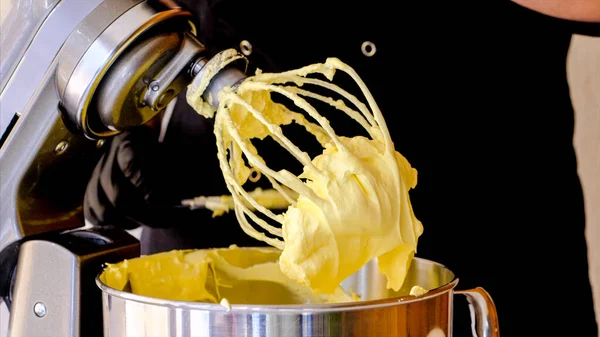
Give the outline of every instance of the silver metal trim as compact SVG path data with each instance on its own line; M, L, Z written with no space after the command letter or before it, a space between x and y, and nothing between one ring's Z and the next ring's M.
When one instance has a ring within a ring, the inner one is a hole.
M93 95L101 80L117 57L143 33L159 23L172 18L191 15L179 9L173 9L157 12L144 1L129 10L112 23L91 45L81 59L70 78L66 86L63 98L63 103L68 113L88 138L100 138L115 135L119 131L105 130L92 130L87 119L88 108Z
M23 58L29 50L32 45L32 43L38 35L42 27L48 20L50 16L54 11L61 1L62 0L55 0L51 1L45 1L45 9L49 10L46 14L42 21L38 24L33 33L30 37L30 41L28 41L28 45L20 52L19 58L16 63L12 64L8 67L4 69L4 73L0 75L0 92L2 92L23 60ZM47 7L51 4L52 7Z
M105 0L91 12L76 28L68 38L61 49L59 56L59 65L56 73L57 77L57 85L60 97L62 98L69 79L82 57L103 31L113 22L128 10L144 0Z
M8 337L14 337L52 335L57 336L79 337L81 332L80 327L81 318L79 314L82 303L79 302L80 295L78 262L77 256L64 247L50 241L32 240L24 243L20 248L15 290L11 311ZM43 303L46 311L43 317L38 316L34 308L39 301Z
M49 68L66 39L80 21L81 22L102 0L61 0L48 16L40 28L13 72L10 78L3 88L0 94L0 134L4 133L15 113L24 111L34 92L42 82Z

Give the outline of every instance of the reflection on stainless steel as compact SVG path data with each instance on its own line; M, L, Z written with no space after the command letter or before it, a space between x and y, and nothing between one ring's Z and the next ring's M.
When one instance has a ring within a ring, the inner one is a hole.
M473 334L479 337L497 337L499 334L499 329L498 316L493 302L490 295L482 288L479 287L471 290L456 291L457 294L462 294L466 296L468 301L471 312L473 318L472 325Z
M212 106L218 106L219 102L218 97L219 97L218 93L224 88L229 86L233 86L237 84L246 78L245 73L233 66L228 66L223 69L217 74L212 79L209 85L205 91L203 95Z
M118 18L126 11L139 4L142 0L112 0L106 1L100 2L99 7L90 13L76 28L69 36L60 50L60 64L56 70L57 84L59 95L64 96L65 89L69 80L81 59L90 47L108 26Z
M173 31L152 36L129 49L112 65L110 70L104 77L95 94L95 103L91 108L96 110L103 126L113 131L126 129L133 126L143 124L156 115L157 111L143 104L142 97L147 88L151 78L157 74L177 51L181 42L180 34Z
M1 68L0 89L0 135L5 132L14 113L23 113L27 105L42 79L48 70L54 70L51 65L65 41L83 19L103 1L101 0L59 0L37 1L13 0L8 8L4 7L4 1L2 10L9 10L8 17L0 22L1 44L0 60ZM30 19L27 23L21 22L24 18ZM17 31L17 35L10 35Z
M30 240L23 243L20 248L19 259L10 309L11 315L9 337L36 336L85 336L93 337L102 335L100 316L100 293L93 283L93 279L101 269L102 264L108 261L114 261L139 255L139 242L121 229L80 230L59 234L45 236L43 240Z
M182 41L178 44L180 47L177 53L163 69L157 75L150 83L143 98L143 102L152 109L156 111L160 111L188 85L191 80L190 71L196 63L195 61L206 48L188 32L183 34Z
M158 12L145 1L136 5L121 15L97 36L83 54L65 83L66 75L58 75L58 81L59 91L62 92L61 99L67 113L76 126L88 137L93 138L109 136L121 131L98 122L93 105L94 95L104 76L108 73L111 66L127 49L136 43L140 43L149 32L156 34L163 32L165 27L181 32L181 25L187 25L191 14L178 9L172 9ZM136 74L130 73L121 80L128 82L132 78L137 79ZM71 69L62 70L59 64L59 74L68 74ZM161 30L152 30L159 26ZM66 65L72 67L72 62ZM154 116L160 111L155 111ZM146 69L138 69L143 72ZM162 24L166 22L170 24Z
M394 292L386 289L385 277L380 274L375 260L344 281L343 287L362 296L364 301L321 305L231 305L231 310L217 304L170 301L145 297L109 288L96 280L103 293L104 337L121 336L125 337L176 336L264 337L275 336L279 337L400 336L426 336L430 333L445 336L451 336L453 296L458 280L450 270L437 263L418 258L413 261L406 283L400 291ZM497 322L489 317L477 317L492 324L479 331L481 337L499 337ZM476 315L485 314L495 317L495 309L489 297L489 302L481 302L482 306ZM430 290L426 295L417 298L407 295L414 284Z

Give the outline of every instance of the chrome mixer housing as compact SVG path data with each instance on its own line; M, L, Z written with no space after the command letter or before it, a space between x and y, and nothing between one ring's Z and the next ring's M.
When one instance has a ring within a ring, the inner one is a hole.
M11 309L9 336L37 336L50 334L57 336L102 335L101 295L93 282L103 263L139 256L139 242L125 231L117 228L85 228L82 209L85 188L92 171L101 156L104 140L129 128L141 125L152 119L200 73L209 60L205 46L197 40L191 14L168 1L153 2L144 0L58 0L46 2L46 10L23 49L16 48L6 64L2 64L2 78L0 82L0 147L0 296ZM206 94L244 78L244 72L236 68L234 77L230 72L222 79L214 78ZM3 33L18 31L4 26L9 20L3 20ZM15 6L14 10L17 14L30 8ZM12 19L13 26L21 23Z

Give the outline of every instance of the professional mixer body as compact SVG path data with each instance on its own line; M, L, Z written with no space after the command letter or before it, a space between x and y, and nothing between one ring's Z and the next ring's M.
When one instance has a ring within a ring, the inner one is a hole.
M50 333L55 336L102 335L101 297L94 281L104 262L113 262L139 256L139 242L125 231L116 228L84 229L82 206L85 187L92 171L100 157L105 139L131 127L144 124L157 115L185 87L207 62L205 48L195 37L190 14L173 5L136 0L64 0L47 3L39 28L35 26L25 49L14 48L12 64L3 64L0 96L2 139L0 155L0 295L10 308L10 336L41 336ZM241 70L223 81L214 81L214 91L221 85L229 85L245 76ZM28 6L15 6L13 14L29 10Z

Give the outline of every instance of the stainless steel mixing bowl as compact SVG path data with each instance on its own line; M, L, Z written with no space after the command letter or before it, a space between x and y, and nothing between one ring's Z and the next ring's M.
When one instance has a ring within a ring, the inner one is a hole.
M104 335L108 337L233 337L344 337L349 336L372 337L406 336L441 337L452 336L453 306L453 295L460 294L467 296L473 316L474 330L479 337L499 337L498 321L495 307L491 298L483 288L459 291L454 290L459 280L452 272L441 264L420 258L414 258L404 286L400 291L394 292L386 289L386 279L379 271L375 259L343 282L342 286L359 294L364 301L348 303L309 305L231 305L230 310L218 304L172 301L141 296L107 287L97 278L96 282L102 291L103 305ZM431 291L419 298L408 295L413 285L418 285ZM256 289L256 291L268 291L268 289Z

